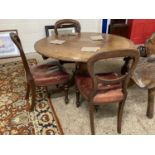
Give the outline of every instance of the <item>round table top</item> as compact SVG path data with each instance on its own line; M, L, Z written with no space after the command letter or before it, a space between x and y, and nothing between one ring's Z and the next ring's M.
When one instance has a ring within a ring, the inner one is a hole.
M34 46L35 50L42 55L60 60L66 61L81 62L85 62L93 55L99 52L107 52L112 50L125 49L134 49L136 48L134 44L130 40L120 36L107 34L95 33L82 33L79 35L60 35L57 37L54 35L50 37L46 38L44 38L36 42ZM85 51L81 51L81 49L84 47L100 47L100 50L96 52ZM57 40L55 39L61 40L65 40L65 42L64 43L60 45L52 44L49 42L52 40ZM98 41L94 41L90 38L93 36L94 36L102 35L103 39L103 40Z

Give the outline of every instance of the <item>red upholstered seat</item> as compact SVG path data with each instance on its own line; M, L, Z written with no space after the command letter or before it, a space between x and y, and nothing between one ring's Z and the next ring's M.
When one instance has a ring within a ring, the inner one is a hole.
M122 84L120 83L110 85L106 85L102 83L99 83L98 86L98 90L97 94L93 97L94 104L101 104L120 101L123 99L122 86ZM92 83L91 78L87 75L77 75L76 78L76 84L79 90L84 96L84 97L88 98L92 90ZM102 73L104 74L100 74L96 75L104 79L114 79L119 76L118 75L114 73Z
M59 84L63 83L61 84L67 83L67 82L69 79L69 74L65 72L64 68L61 66L57 64L54 64L53 62L50 62L46 63L33 66L30 69L32 74L35 82L37 86L38 85L42 86L49 85L54 85Z

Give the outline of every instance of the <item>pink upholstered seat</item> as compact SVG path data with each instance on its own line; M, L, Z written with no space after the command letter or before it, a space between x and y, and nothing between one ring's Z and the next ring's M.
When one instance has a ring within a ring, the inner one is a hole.
M102 83L99 83L98 86L98 90L97 94L93 97L94 104L101 104L114 102L121 101L123 98L122 88L122 84L120 83L110 85L106 85ZM77 75L76 78L76 84L79 90L84 96L84 97L88 98L92 90L92 83L91 78L87 75ZM99 74L97 75L103 79L114 79L119 76L118 75L114 73L108 73L104 74Z
M32 74L35 82L37 86L38 85L43 86L47 85L51 85L62 84L67 83L67 82L69 79L69 74L66 72L65 72L64 68L61 68L63 67L57 64L52 63L54 62L49 62L47 63L36 65L30 68Z

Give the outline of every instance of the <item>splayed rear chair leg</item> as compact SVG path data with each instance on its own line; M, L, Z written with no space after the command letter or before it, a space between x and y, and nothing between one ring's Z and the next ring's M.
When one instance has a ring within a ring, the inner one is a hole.
M90 122L91 134L94 135L95 135L94 121L94 105L91 103L89 103L89 112Z

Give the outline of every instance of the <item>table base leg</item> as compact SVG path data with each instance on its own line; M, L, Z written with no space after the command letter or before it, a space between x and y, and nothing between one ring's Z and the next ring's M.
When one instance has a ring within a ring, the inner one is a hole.
M155 89L148 89L148 99L147 112L146 114L148 118L151 118L149 119L153 118L154 112L154 99Z
M124 57L124 64L121 70L121 73L124 74L128 71L128 66L131 58L130 57L126 57L125 59Z

